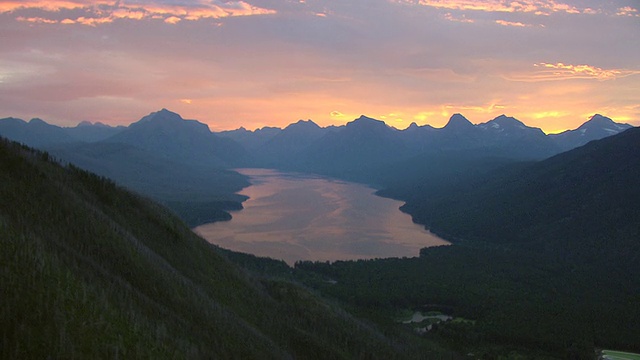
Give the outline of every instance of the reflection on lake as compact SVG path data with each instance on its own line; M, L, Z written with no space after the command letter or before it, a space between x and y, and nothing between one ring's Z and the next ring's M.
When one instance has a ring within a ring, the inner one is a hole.
M296 260L339 260L396 257L413 257L419 255L419 248L449 244L411 221L411 217L398 210L402 202L376 196L373 189L363 185L303 174L282 172L265 169L239 169L240 173L250 176L252 185L240 193L250 198L243 203L244 210L234 212L232 221L201 225L193 230L210 242L228 249L283 260L292 265Z

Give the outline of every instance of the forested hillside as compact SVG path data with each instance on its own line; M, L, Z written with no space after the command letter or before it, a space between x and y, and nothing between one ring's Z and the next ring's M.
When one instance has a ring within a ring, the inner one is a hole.
M2 140L0 144L0 283L0 318L1 358L298 358L379 358L448 357L448 353L437 351L428 344L417 342L411 336L389 337L293 283L254 275L233 264L221 251L193 234L184 224L159 205L119 188L113 182L72 166L62 167L50 160L48 155Z
M304 262L295 265L311 285L356 307L378 314L408 309L441 310L463 320L442 324L424 336L443 341L482 357L492 358L509 354L537 358L543 357L593 359L596 347L640 351L640 250L640 193L637 185L640 177L640 129L635 128L539 162L514 164L462 181L440 182L436 189L421 187L419 179L386 191L407 199L406 210L418 221L453 242L453 246L423 249L419 258L336 262L332 264ZM437 184L431 179L425 178L424 184Z
M614 136L592 142L584 146L537 163L512 165L464 185L436 194L418 191L405 193L407 202L403 210L412 214L416 220L446 237L500 244L514 245L547 254L555 254L561 259L582 262L587 261L602 264L622 262L640 273L640 206L640 189L637 185L640 177L640 128L634 128Z

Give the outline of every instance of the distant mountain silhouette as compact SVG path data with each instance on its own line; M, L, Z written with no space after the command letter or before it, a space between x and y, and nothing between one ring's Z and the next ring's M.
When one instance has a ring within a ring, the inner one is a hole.
M114 135L123 130L125 127L113 127L100 123L92 124L89 122L82 122L75 127L61 127L49 124L43 120L35 118L28 122L21 119L13 118L0 119L0 136L37 148L41 148L56 145L83 142L94 142L102 140Z
M310 120L301 120L282 129L271 127L250 131L243 128L213 134L206 125L195 120L185 120L177 113L164 109L146 116L127 127L112 127L99 123L84 122L75 127L64 128L48 124L38 118L28 122L13 118L0 119L0 135L39 148L78 142L95 142L102 141L126 143L174 161L206 164L217 167L262 166L314 171L331 170L329 165L334 164L344 170L345 164L350 161L354 167L365 167L375 162L382 163L394 157L399 160L428 153L471 151L516 159L542 159L627 129L630 125L616 123L607 117L597 114L577 129L546 136L540 129L527 126L515 118L502 115L485 123L474 125L461 114L454 114L443 128L434 128L428 125L420 126L414 123L405 130L399 130L386 126L384 122L363 116L344 126L321 127Z
M60 127L48 124L42 120L35 118L28 122L15 118L5 118L0 120L0 136L35 147L42 147L54 144L69 143L73 142L77 140L68 134Z
M203 164L220 167L225 166L237 166L246 161L248 155L244 149L233 140L217 136L210 131L207 125L194 120L184 120L179 114L163 109L159 111L149 114L119 133L105 140L108 142L129 144L170 160L193 164Z
M430 148L438 130L430 125L418 126L414 121L410 126L403 130L401 130L403 140L404 140L407 146L413 149L418 152L423 152Z
M245 164L248 159L248 154L243 147L231 139L218 136L211 132L207 125L194 120L184 120L179 114L163 109L146 116L127 127L112 127L99 123L82 122L78 126L66 128L48 124L41 119L34 119L27 123L21 119L11 118L0 119L0 136L34 147L42 149L63 147L69 144L106 142L127 144L151 153L159 157L164 157L168 160L194 164L221 167L231 167Z
M275 127L265 127L251 131L242 127L235 130L217 132L217 135L232 139L241 145L246 149L250 151L254 151L262 146L276 135L280 133L282 129Z
M127 128L123 126L111 127L100 122L92 123L84 120L75 127L63 128L67 134L80 141L85 142L94 142L101 141L113 136L126 129Z
M549 135L556 143L562 151L564 151L584 145L590 141L605 138L605 137L617 134L632 127L631 125L617 123L609 118L596 113L590 120L581 125L579 128L572 130L568 130L558 134Z
M513 117L502 116L476 126L460 114L454 114L443 128L413 124L404 130L397 130L380 121L363 115L343 126L320 127L311 120L301 120L282 129L266 128L253 131L243 129L213 134L206 125L195 120L185 120L177 113L164 109L146 116L126 127L111 127L101 124L82 123L73 128L63 128L35 119L28 123L20 119L8 118L0 120L0 135L51 152L65 161L71 161L162 200L189 201L200 198L230 199L233 192L246 185L246 178L229 176L221 169L246 166L266 167L318 173L376 185L386 189L389 195L403 197L409 188L422 187L426 193L445 184L463 184L474 178L488 173L506 164L522 160L540 160L595 139L615 134L629 127L597 114L578 129L547 137L540 129L527 126ZM206 192L206 177L211 179L211 190ZM189 176L196 180L189 184Z
M303 160L299 156L301 151L303 151L311 144L326 134L329 130L319 126L311 120L300 120L297 122L289 125L258 148L254 155L260 163L270 166L284 166L286 167Z
M269 133L270 139L265 142L264 137L252 132L237 130L235 136L242 134L242 141L246 149L251 149L256 166L273 167L301 171L309 171L377 184L382 179L397 181L388 171L392 167L399 173L415 173L439 170L430 167L425 161L442 163L435 158L443 156L465 162L464 157L476 158L480 156L518 160L538 160L546 158L574 146L572 140L567 137L567 144L560 146L564 138L555 139L545 134L538 128L527 126L515 118L502 115L485 123L474 125L461 114L454 114L443 128L413 124L403 131L389 127L382 121L363 116L341 127L323 128L310 121L300 121L280 131L271 129ZM401 169L399 164L404 164L409 168Z
M408 147L404 144L399 131L386 125L384 122L367 117L363 115L345 126L329 132L321 138L309 145L304 153L307 167L336 175L345 176L362 168L377 166L394 161L411 153Z
M502 115L490 121L477 126L481 131L483 139L482 141L483 147L495 149L496 153L524 159L539 159L547 157L559 152L559 149L554 141L548 137L541 129L527 126L515 118Z
M471 122L462 115L457 113L450 117L448 122L442 129L447 132L452 132L456 133L463 132L473 132L475 127Z

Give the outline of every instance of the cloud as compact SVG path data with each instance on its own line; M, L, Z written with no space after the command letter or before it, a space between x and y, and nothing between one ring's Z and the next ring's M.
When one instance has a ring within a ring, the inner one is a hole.
M56 0L48 1L27 0L19 2L13 1L0 3L0 13L18 13L37 10L45 13L39 17L15 16L18 21L49 24L79 24L93 26L110 23L119 19L139 20L152 19L161 19L168 24L175 24L182 20L219 19L229 17L259 15L276 14L275 10L254 6L244 1L229 1L207 0L193 1L181 0L166 2L156 0L140 1L120 1L98 0L86 1ZM81 12L83 15L60 17L62 11L66 14Z
M542 62L533 65L540 69L528 78L533 81L545 81L556 80L579 79L611 80L640 74L640 70L620 69L604 69L599 67L583 64L579 65L575 65L560 63L546 63Z
M452 13L448 12L443 15L443 19L454 22L469 23L473 23L476 22L472 19L467 18L464 14L463 14L459 16L454 16Z
M464 105L448 104L443 106L443 110L447 110L448 113L455 112L466 112L471 111L475 113L490 114L496 111L500 111L505 109L506 107L493 101L487 104L481 105Z
M24 22L34 23L53 24L58 23L58 21L44 18L40 17L26 17L20 16L16 18L17 21Z
M542 0L518 0L514 1L496 0L394 0L399 3L418 5L438 9L454 11L465 11L499 13L514 13L531 14L541 16L548 16L556 13L593 15L607 13L607 14L623 16L640 16L638 9L632 6L627 6L621 7L616 10L608 9L609 5L594 1L572 1ZM590 2L592 6L587 6Z
M528 27L532 25L528 25L521 22L516 22L501 20L496 20L495 23L496 23L503 26L520 27Z
M537 119L560 118L563 117L570 115L571 114L567 112L555 111L543 111L545 112L540 112L532 114L531 116Z
M45 11L56 11L82 8L86 6L87 2L66 0L53 0L49 1L45 0L22 0L18 1L3 1L0 5L0 12L10 12L27 9L39 9ZM116 1L92 1L91 6L106 5L113 5Z
M180 17L175 16L171 16L166 18L165 17L164 22L167 23L172 24L176 24L182 20Z
M574 6L565 3L548 0L541 1L537 0L504 1L498 0L414 0L414 2L420 5L436 8L452 10L475 11L513 13L532 13L538 15L547 15L554 12L581 13L579 9Z
M616 15L621 16L625 16L640 17L640 13L637 9L630 6L626 6L626 7L619 8L616 14Z

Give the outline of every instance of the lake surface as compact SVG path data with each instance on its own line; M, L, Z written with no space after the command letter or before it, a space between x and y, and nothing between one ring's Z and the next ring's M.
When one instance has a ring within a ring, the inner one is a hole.
M228 249L283 260L291 265L299 260L327 261L395 257L418 257L420 248L449 244L426 230L421 226L413 223L410 216L398 210L402 202L374 195L375 190L364 185L304 174L282 172L266 169L238 169L240 173L249 176L252 184L239 193L250 197L243 203L244 209L232 213L233 219L227 222L220 222L198 226L194 231L212 243Z

